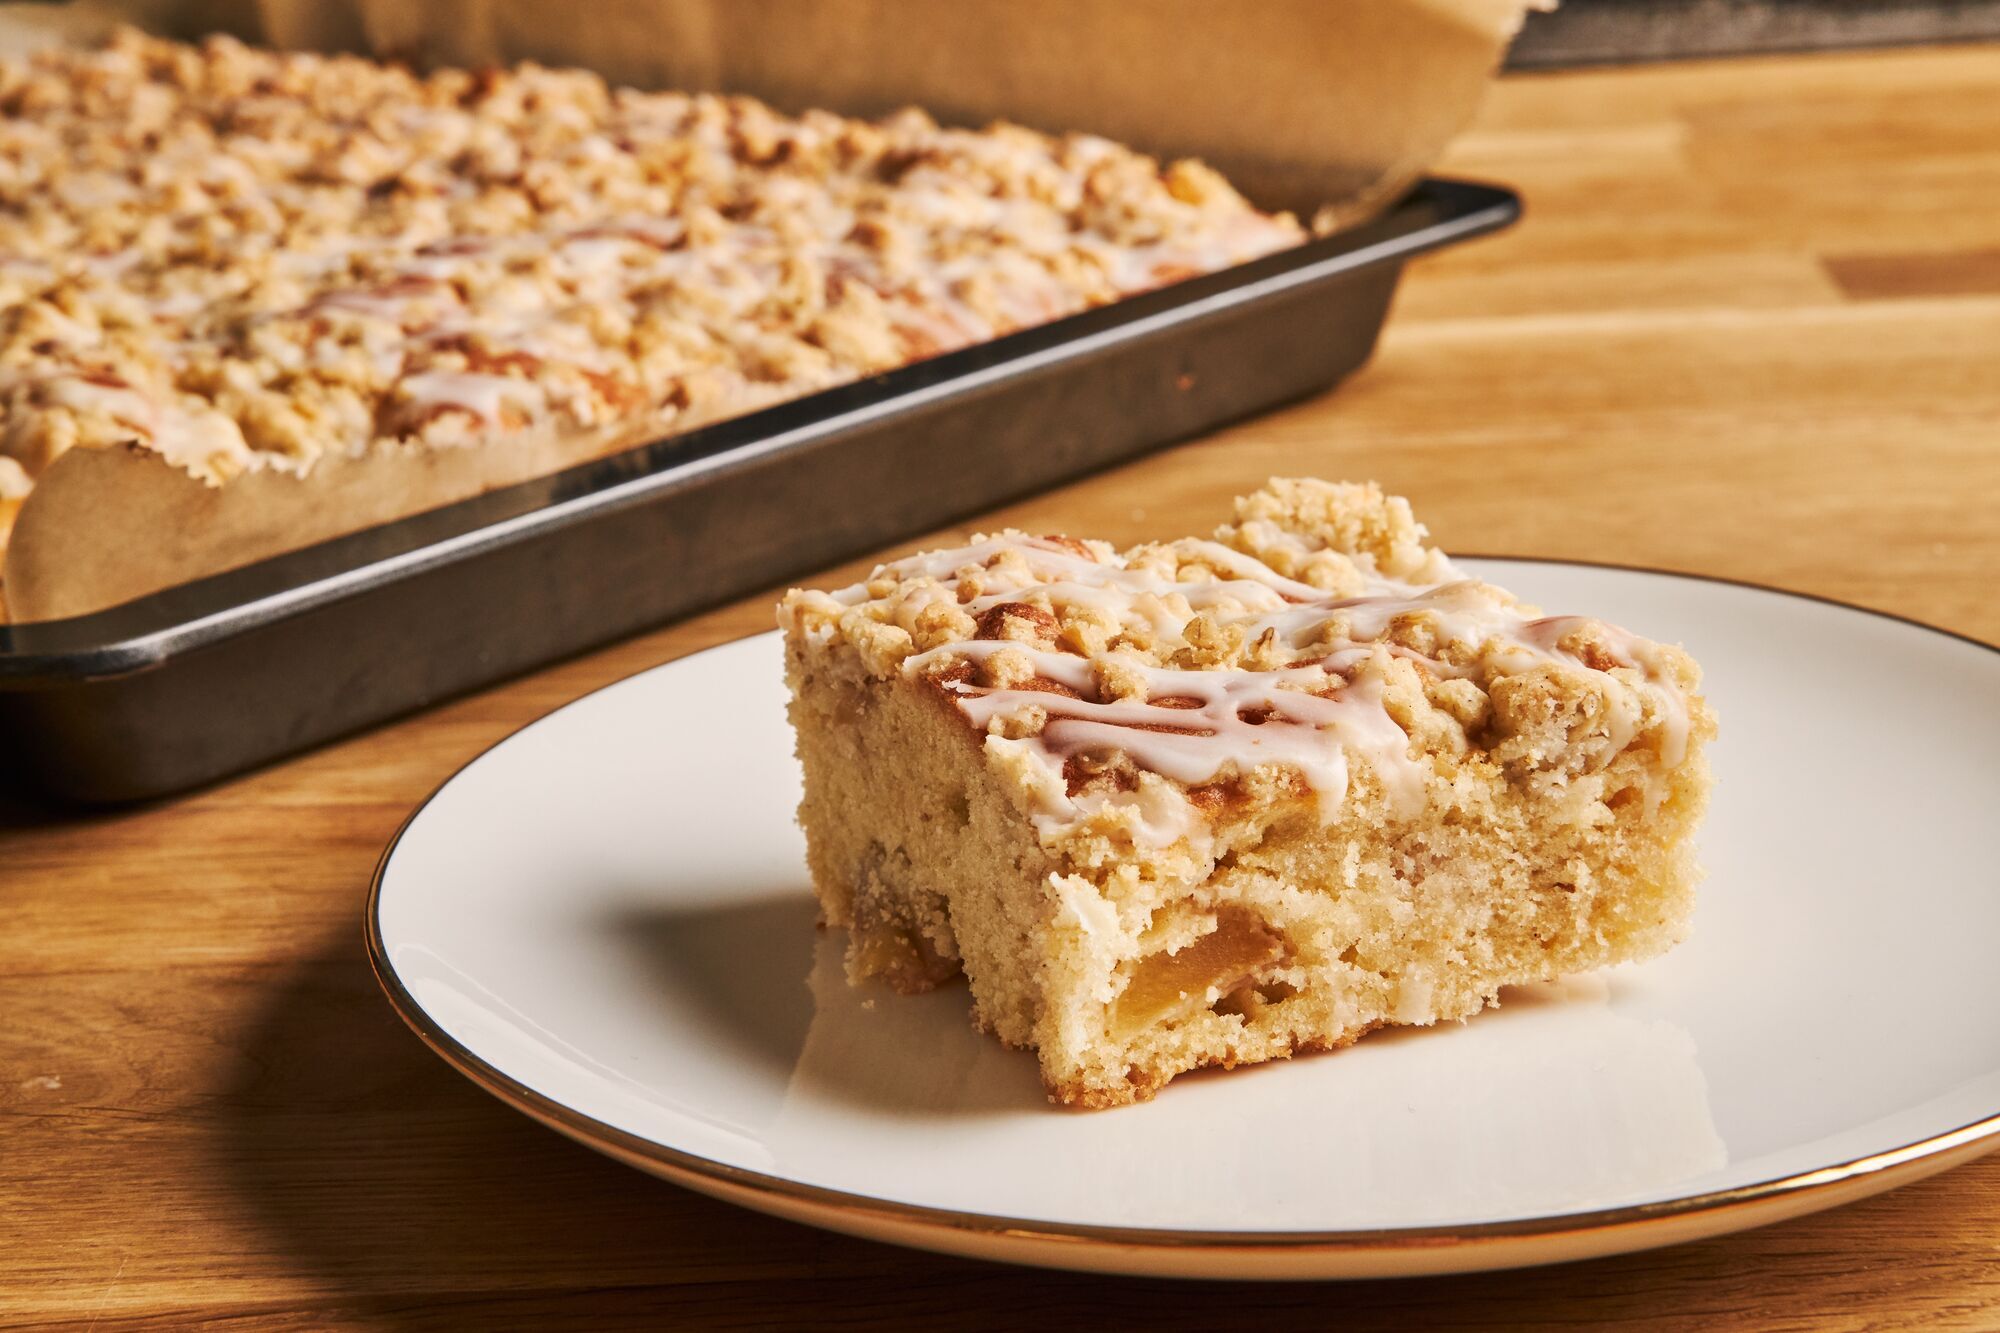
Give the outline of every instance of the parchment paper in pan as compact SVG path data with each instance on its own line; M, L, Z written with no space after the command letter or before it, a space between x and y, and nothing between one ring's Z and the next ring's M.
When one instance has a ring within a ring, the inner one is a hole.
M1050 131L1089 130L1160 154L1203 157L1258 202L1311 214L1325 205L1343 222L1387 202L1418 176L1469 117L1531 0L825 0L596 0L567 6L540 0L261 0L261 10L273 40L313 46L353 13L371 49L442 63L478 66L527 59L592 67L617 83L750 93L794 112L814 105L863 116L919 104L946 122L977 125L1001 117Z

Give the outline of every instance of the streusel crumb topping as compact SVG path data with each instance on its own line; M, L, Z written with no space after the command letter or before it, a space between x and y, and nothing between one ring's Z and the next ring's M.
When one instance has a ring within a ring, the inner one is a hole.
M916 110L871 123L820 112L788 117L748 98L618 90L588 72L540 68L420 73L359 58L259 51L223 37L188 46L124 32L96 51L60 50L0 63L0 514L65 449L138 441L212 483L253 467L305 472L319 456L395 441L448 446L528 427L592 430L640 420L667 432L865 375L1299 242L1295 220L1258 213L1213 172L1193 161L1168 166L1087 134L1056 138L1001 124L978 132L942 128Z
M1640 746L1671 767L1687 748L1696 669L1687 655L1591 618L1544 615L1502 589L1465 575L1425 539L1406 502L1372 486L1279 480L1238 502L1236 518L1208 540L1186 539L1116 551L1104 544L1010 532L883 565L865 582L831 593L793 592L782 610L792 630L851 642L873 675L930 678L1034 791L1045 833L1079 827L1116 806L1138 840L1162 846L1181 839L1227 783L1299 780L1329 816L1361 773L1406 808L1422 803L1426 786L1462 762L1497 766L1519 782L1553 784L1604 770L1622 751Z

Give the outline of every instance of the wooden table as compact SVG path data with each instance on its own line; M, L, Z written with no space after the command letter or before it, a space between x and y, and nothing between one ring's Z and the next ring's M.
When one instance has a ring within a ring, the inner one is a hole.
M1284 1312L1351 1326L1617 1325L1661 1314L1766 1327L2000 1327L2000 1155L1860 1205L1732 1238L1564 1268L1427 1281L1249 1288L1092 1279L937 1258L819 1233L717 1204L621 1168L534 1126L453 1075L392 1017L363 963L359 914L374 858L410 807L479 750L551 708L625 674L768 626L770 596L762 596L215 789L150 809L92 816L0 805L0 1322L101 1329L214 1322L253 1327L692 1324L847 1323L872 1314L1007 1328L1061 1315L1202 1326ZM1529 218L1511 234L1419 265L1373 366L1333 394L1005 510L1007 521L1126 540L1205 529L1230 495L1278 472L1373 478L1412 496L1448 548L1615 560L1742 577L1889 609L2000 641L2000 47L1510 77L1446 165L1522 187Z

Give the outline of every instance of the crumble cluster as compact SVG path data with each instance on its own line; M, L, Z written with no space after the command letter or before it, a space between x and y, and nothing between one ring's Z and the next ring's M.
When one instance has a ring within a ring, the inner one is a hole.
M1273 677L1272 688L1323 695L1360 681L1378 690L1381 708L1433 767L1480 752L1518 777L1585 774L1639 740L1676 763L1688 724L1685 700L1699 684L1691 658L1592 618L1547 617L1501 588L1468 578L1432 545L1404 499L1384 495L1376 485L1279 479L1236 502L1235 518L1213 536L1139 545L1121 554L1107 544L1010 532L884 566L863 583L836 593L794 592L787 621L851 643L874 676L891 677L915 661L932 672L958 660L962 687L1017 695L1023 706L986 724L1009 739L1039 733L1048 717L1037 695L1076 692L1046 675L1050 652L1087 661L1090 701L1105 704L1181 703L1162 672L1242 672ZM1019 646L1020 651L977 651L989 639Z
M1296 243L1305 235L1292 217L1262 215L1198 162L1167 166L1093 136L1050 137L1003 124L980 131L947 130L913 109L873 124L817 111L790 118L748 98L619 90L589 72L540 68L419 73L361 58L261 51L222 37L191 46L123 31L103 47L0 61L0 520L65 449L138 441L213 484L253 467L307 472L316 456L393 441L449 446L529 427L589 430L640 417L669 432L858 377Z

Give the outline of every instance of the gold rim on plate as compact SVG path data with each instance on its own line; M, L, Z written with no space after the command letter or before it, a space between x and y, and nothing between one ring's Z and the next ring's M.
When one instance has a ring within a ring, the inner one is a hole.
M1379 1277L1481 1271L1604 1256L1723 1234L1830 1208L1944 1171L2000 1146L2000 1111L1950 1130L1874 1154L1742 1186L1610 1209L1458 1225L1364 1230L1253 1232L1102 1226L1005 1217L874 1198L736 1167L648 1140L566 1107L493 1066L438 1026L396 975L380 925L380 901L386 871L407 830L449 783L527 727L496 741L442 782L405 818L385 848L372 874L364 924L368 962L394 1010L427 1046L479 1087L550 1129L633 1167L726 1202L842 1233L967 1257L1130 1275L1267 1279ZM1732 586L1885 618L2000 654L2000 646L1892 613L1743 580L1590 561L1513 556L1462 556L1457 558L1602 568ZM623 680L594 689L544 716L548 717Z

